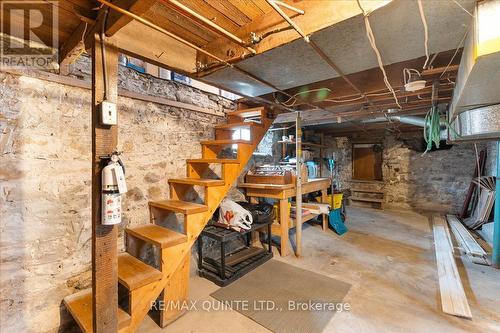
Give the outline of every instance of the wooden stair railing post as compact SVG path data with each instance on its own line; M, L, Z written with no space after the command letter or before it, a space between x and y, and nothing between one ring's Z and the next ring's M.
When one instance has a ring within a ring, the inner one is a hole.
M99 105L105 98L109 101L117 103L117 95L118 50L106 44L104 57L99 34L94 34L92 45L92 289L93 321L93 332L100 333L116 333L118 329L118 297L117 248L118 226L105 226L101 224L101 177L102 167L100 157L110 154L116 150L118 137L118 126L104 126L100 124ZM105 85L104 74L106 74L106 88Z

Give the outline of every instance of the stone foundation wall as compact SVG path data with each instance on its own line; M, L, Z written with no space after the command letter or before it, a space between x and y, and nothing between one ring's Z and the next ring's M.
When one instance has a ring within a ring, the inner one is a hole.
M416 149L422 146L422 134L420 132L411 134L405 134L398 139L391 134L379 139L374 139L372 143L382 143L384 148L383 155L383 182L382 186L385 190L386 203L384 207L411 209L419 211L436 211L450 213L457 213L463 204L466 192L471 181L476 161L475 149L473 144L465 143L454 145L451 149L434 151L422 156L422 151ZM347 138L333 138L325 142L333 142L330 149L335 152L339 168L339 176L338 181L340 189L349 189L352 176L352 140ZM485 144L478 144L478 150L485 148Z
M56 332L70 320L61 303L65 296L90 286L91 248L90 186L91 182L91 147L90 90L0 72L0 293L1 297L0 318L2 332ZM223 121L223 117L125 98L119 98L119 141L126 167L128 191L124 205L124 217L120 232L119 246L123 249L123 227L149 223L147 204L148 200L164 198L168 195L167 179L184 175L185 159L201 157L199 140L213 138L213 126ZM139 93L144 93L220 110L235 108L233 103L218 96L205 93L184 85L143 75L125 68L120 68L120 87ZM78 76L88 79L89 65L84 61L77 70Z

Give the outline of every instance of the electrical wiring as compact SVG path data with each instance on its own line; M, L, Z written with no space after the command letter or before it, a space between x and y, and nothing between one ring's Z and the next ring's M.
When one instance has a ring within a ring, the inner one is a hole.
M384 82L388 89L393 95L397 106L402 109L395 92L388 80L388 78L384 68L380 53L376 45L375 37L371 28L370 22L368 18L368 14L364 10L359 0L356 1L363 14L366 28L367 32L367 36L371 46L375 53L377 58L378 64L382 73L384 77Z
M464 35L458 45L452 57L442 73L439 78L441 79L443 76L445 74L452 63L458 52L465 40L468 34L468 30L467 29Z
M409 83L411 77L411 73L414 72L420 77L421 77L421 75L419 71L415 69L409 68L404 68L403 71L404 80L404 84L405 86L408 82Z
M424 28L424 43L426 58L426 60L423 66L423 69L426 69L429 61L428 41L428 26L426 21L425 14L423 8L422 2L423 1L419 0L417 2L418 4L420 15Z
M474 15L467 10L459 3L457 2L459 1L453 0L452 0L455 4L468 14L472 17L474 17Z
M331 89L327 88L320 88L316 89L313 89L300 92L293 95L286 101L282 102L282 104L288 107L293 106L296 102L297 101L296 97L303 94L307 94L312 92L321 91L326 91L331 92ZM287 104L293 99L295 101L291 104Z

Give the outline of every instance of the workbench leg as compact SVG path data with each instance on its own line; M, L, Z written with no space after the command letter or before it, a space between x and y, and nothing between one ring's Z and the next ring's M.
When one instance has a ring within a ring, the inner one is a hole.
M327 231L328 229L328 217L326 214L322 214L322 227L323 231ZM327 189L322 189L321 192L321 202L324 203L328 203L327 196ZM332 208L333 210L333 207Z
M252 231L250 236L251 238L251 246L255 247L259 247L258 246L260 242L260 235L259 231ZM252 204L258 204L259 202L258 198L254 197L249 197L249 202Z
M281 241L281 256L283 257L289 255L289 220L290 214L288 206L288 199L280 199L279 202L280 224L280 228L281 232L280 231Z

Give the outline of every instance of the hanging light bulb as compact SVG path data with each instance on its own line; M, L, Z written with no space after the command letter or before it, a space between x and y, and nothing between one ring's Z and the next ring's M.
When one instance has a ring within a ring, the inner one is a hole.
M410 69L406 68L403 70L404 78L404 83L405 91L410 92L412 92L420 90L425 88L426 82L425 80L421 79L420 72L414 69Z

